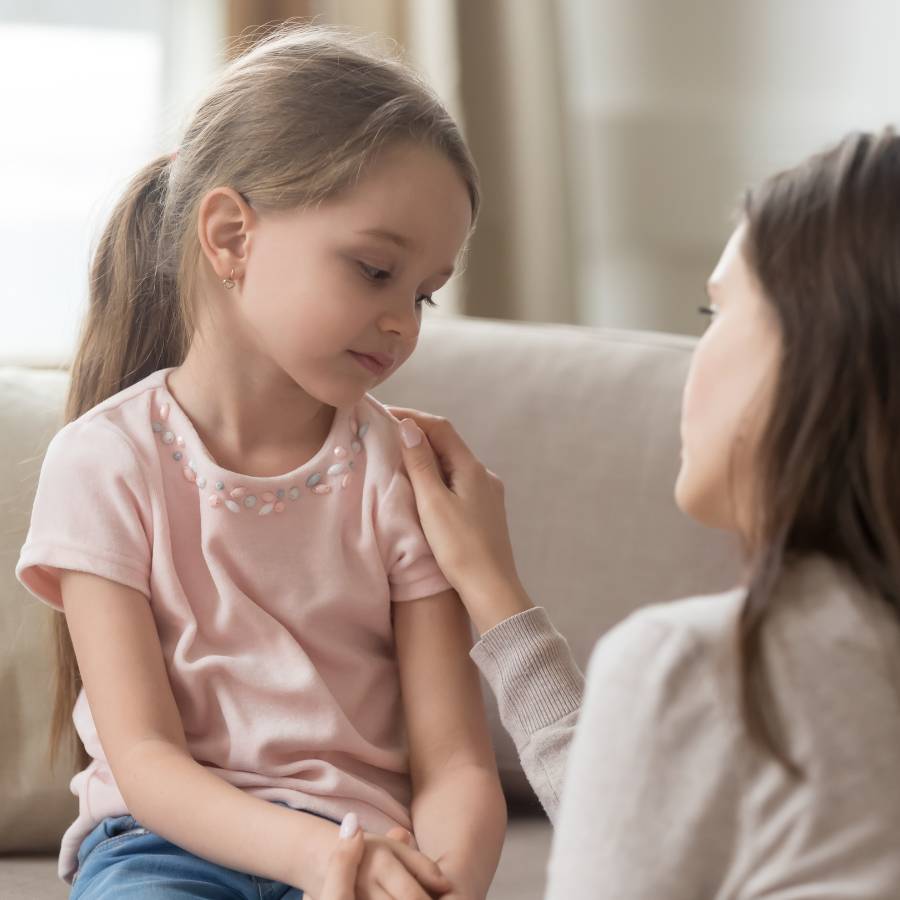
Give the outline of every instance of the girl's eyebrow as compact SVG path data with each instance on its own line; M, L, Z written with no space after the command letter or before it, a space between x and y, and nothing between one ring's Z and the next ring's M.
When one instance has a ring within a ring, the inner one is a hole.
M405 250L411 250L415 248L415 242L410 238L390 230L377 228L359 230L355 233L364 236L373 237L393 243ZM455 269L453 266L439 273L440 276L449 279L454 273Z
M374 237L394 243L404 249L410 249L414 243L410 238L395 232L389 230L377 228L367 229L357 232L357 234Z

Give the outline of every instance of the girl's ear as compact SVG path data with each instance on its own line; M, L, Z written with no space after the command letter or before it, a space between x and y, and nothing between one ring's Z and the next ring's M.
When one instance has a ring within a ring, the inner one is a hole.
M255 222L255 212L237 191L228 187L217 187L206 194L201 201L198 213L198 234L202 251L219 279L233 278L238 279L243 272L248 252L250 232Z

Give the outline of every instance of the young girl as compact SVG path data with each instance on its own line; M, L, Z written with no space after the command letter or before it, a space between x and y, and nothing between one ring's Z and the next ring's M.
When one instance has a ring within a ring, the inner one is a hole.
M456 126L434 96L405 69L328 32L292 29L273 36L230 65L197 112L175 154L158 159L136 177L111 217L93 262L89 318L73 367L67 424L48 447L17 575L32 592L58 610L59 683L55 738L72 712L86 765L71 781L81 810L62 840L59 871L77 898L135 896L318 896L341 817L352 812L368 833L356 890L363 898L485 897L506 824L462 607L433 560L418 521L393 418L367 393L405 361L416 345L422 307L450 276L478 209L477 173Z

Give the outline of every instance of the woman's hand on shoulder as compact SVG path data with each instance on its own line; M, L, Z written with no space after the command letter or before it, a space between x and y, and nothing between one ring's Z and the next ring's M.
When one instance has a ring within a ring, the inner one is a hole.
M459 594L478 630L482 633L510 616L528 609L532 605L519 580L509 535L505 505L505 490L502 481L478 460L448 420L409 409L393 407L389 410L399 421L404 460L414 491L422 526L440 568Z

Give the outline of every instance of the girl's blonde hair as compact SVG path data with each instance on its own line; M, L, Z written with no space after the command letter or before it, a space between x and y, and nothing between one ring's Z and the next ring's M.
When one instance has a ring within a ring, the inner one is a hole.
M196 273L201 254L197 233L198 208L203 195L216 186L229 185L259 210L289 209L316 204L354 185L378 150L398 141L425 142L446 156L457 168L469 190L474 218L480 205L477 170L457 126L433 92L405 64L371 50L363 40L335 30L287 25L272 33L229 64L197 110L175 155L158 157L135 176L115 208L97 246L90 273L89 309L73 364L65 417L67 422L158 369L178 365L185 356L193 333ZM90 761L72 727L71 712L82 682L64 616L57 616L53 625L56 650L56 692L50 740L50 759L54 763L63 744L70 747L79 769Z

